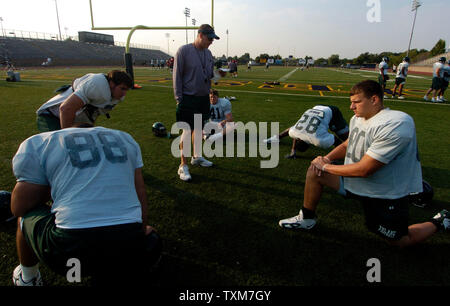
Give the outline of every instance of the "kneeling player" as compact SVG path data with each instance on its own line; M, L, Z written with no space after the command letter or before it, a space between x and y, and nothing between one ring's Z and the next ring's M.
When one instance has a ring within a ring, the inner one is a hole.
M234 130L234 124L231 109L232 108L231 103L228 99L224 98L219 98L219 94L217 90L211 89L209 94L210 100L210 122L218 124L210 132L206 131L204 133L204 139L208 141L213 142L223 137Z
M305 111L295 125L285 130L280 134L264 140L264 143L268 143L279 142L280 139L288 135L293 138L293 142L290 154L287 155L286 158L296 158L296 151L305 152L308 148L310 144L325 149L329 149L332 145L337 146L348 138L348 126L340 111L337 107L329 105L317 105ZM334 135L327 131L330 130L336 134Z
M413 192L422 192L422 179L421 166L418 155L414 121L407 113L383 108L383 89L376 81L368 80L356 84L350 91L351 108L355 113L350 122L350 135L348 139L325 156L320 156L312 161L306 175L303 206L297 216L279 221L280 227L294 229L310 229L315 226L317 217L315 212L320 200L324 186L330 187L346 197L359 199L363 206L368 229L388 240L391 244L403 247L412 245L423 241L439 230L450 230L450 213L445 209L427 222L408 226L408 195ZM345 158L345 165L333 165L332 160Z

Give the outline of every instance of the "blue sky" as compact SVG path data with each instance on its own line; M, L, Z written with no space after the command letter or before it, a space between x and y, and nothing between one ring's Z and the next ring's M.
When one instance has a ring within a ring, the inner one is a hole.
M379 0L380 22L369 22L366 15L373 7L367 6L368 0L227 0L214 0L214 26L221 39L214 42L210 48L214 55L241 55L248 51L253 58L262 53L274 54L278 53L284 57L291 55L298 57L310 56L327 58L332 54L339 54L341 58L353 58L364 52L379 53L383 51L401 52L407 50L414 15L411 11L411 0ZM191 16L188 20L188 25L192 25L192 18L197 19L197 25L211 22L211 0L129 0L125 2L117 0L92 0L94 13L95 26L133 26L137 25L158 26L184 26L186 21L183 11L185 7L191 8ZM55 0L20 0L10 1L2 0L0 15L5 29L58 33ZM450 45L450 0L423 0L418 12L412 44L412 48L431 49L440 37ZM57 0L61 34L76 35L78 31L91 31L91 24L88 0ZM132 38L132 42L159 46L164 51L175 52L178 47L186 43L186 32L182 30L159 30L157 31L136 31ZM101 31L115 36L115 41L126 41L128 31ZM195 34L192 29L188 34L188 42L192 42ZM170 38L166 39L166 33L170 33Z

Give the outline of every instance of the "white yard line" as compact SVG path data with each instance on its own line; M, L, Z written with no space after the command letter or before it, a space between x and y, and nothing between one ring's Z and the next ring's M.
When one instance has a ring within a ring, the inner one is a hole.
M295 68L295 69L283 76L277 81L279 81L283 82L287 80L292 74L296 72L299 68Z
M349 96L326 96L302 94L284 93L277 92L257 91L238 90L228 89L220 89L221 92L234 92L237 96L239 92L255 94L264 95L274 95L287 96L310 97L315 97L319 99L328 99L326 98L335 99L344 99L349 100ZM395 101L396 105L398 103L404 104L411 103L431 105L436 106L440 105L441 106L450 106L450 104L444 103L434 103L422 101L412 100L406 100L402 101L397 99L385 99L390 102ZM142 86L160 87L163 88L168 88L172 89L172 86L162 85L148 85L146 84Z

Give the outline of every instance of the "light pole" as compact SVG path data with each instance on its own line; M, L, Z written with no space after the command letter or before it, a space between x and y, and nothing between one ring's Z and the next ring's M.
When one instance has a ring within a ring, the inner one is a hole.
M167 39L167 43L168 49L167 47L168 50L167 52L170 56L169 52L171 51L169 51L170 47L169 49L169 43L170 33L166 33L165 36Z
M62 40L61 32L60 27L59 16L57 4L57 0L55 0L55 4L56 10L57 18L59 33L59 39Z
M3 28L3 19L4 18L0 17L1 31L2 36L6 36Z
M407 52L406 56L409 56L410 49L413 33L416 19L417 13L418 8L422 5L418 0L413 0L412 7L412 11L415 11L414 19L412 27L411 34L410 38Z
M194 27L196 23L196 19L192 19L192 23ZM195 29L194 32L194 40L195 42L195 37L196 37L195 33Z
M190 17L190 9L186 7L184 11L184 15L186 16L186 28L187 28L187 22L187 18ZM186 30L186 45L188 42L188 33L187 29Z
M226 30L227 38L227 62L228 60L228 39L229 35L228 37L229 33L228 29Z

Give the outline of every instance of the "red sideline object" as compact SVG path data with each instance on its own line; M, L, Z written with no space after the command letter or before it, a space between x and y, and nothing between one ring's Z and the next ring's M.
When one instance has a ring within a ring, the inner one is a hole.
M134 89L140 89L143 87L137 84L134 84L133 90Z

